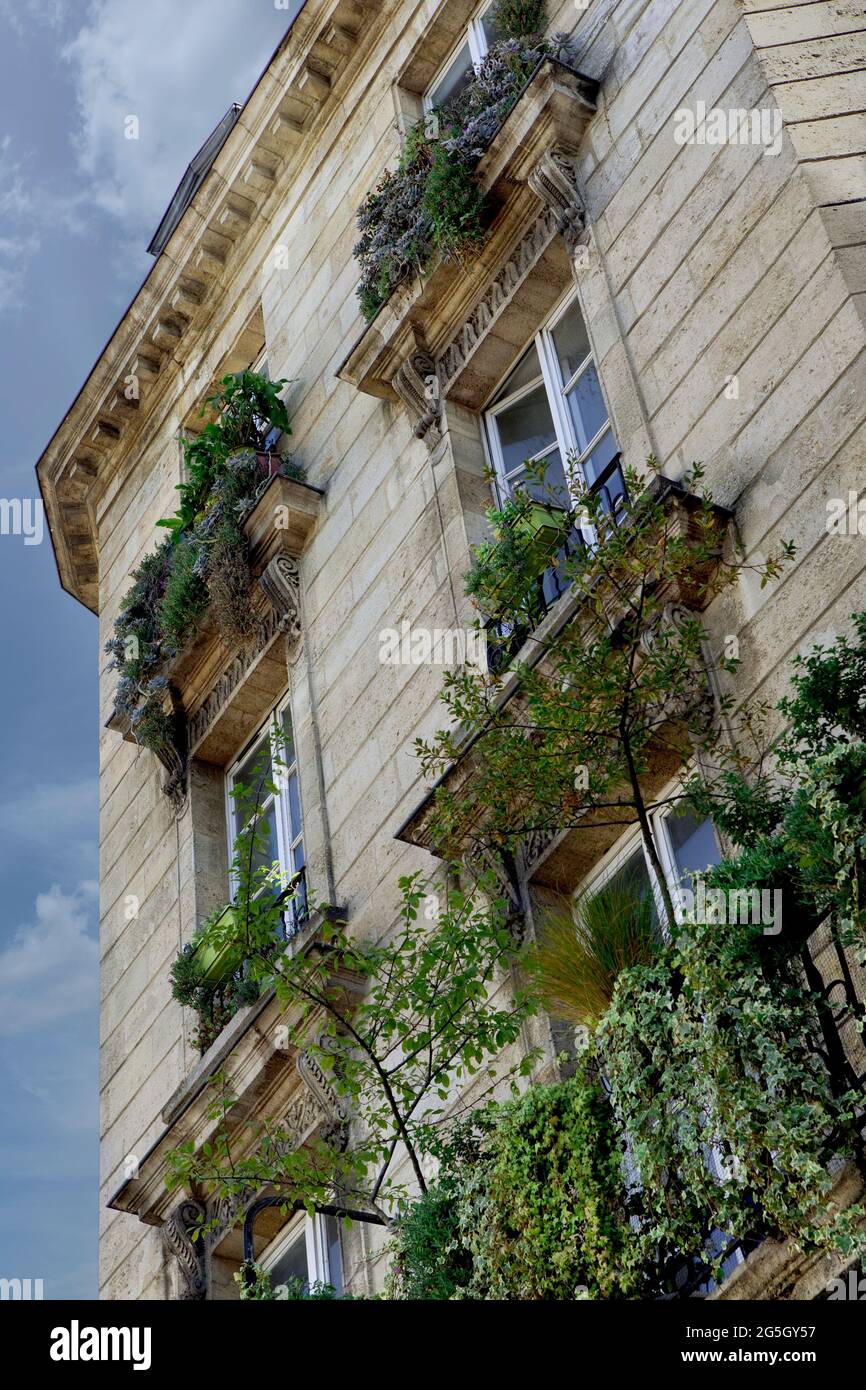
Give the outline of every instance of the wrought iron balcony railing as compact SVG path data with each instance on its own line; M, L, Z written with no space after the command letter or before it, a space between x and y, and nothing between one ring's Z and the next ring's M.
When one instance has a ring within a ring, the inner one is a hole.
M569 532L553 563L538 576L533 593L527 604L525 621L513 622L498 618L490 618L485 625L488 667L493 674L498 673L509 665L532 632L571 585L568 561L589 544L576 524ZM589 494L600 498L604 514L611 526L619 526L628 505L628 495L622 469L622 456L617 452L589 488Z

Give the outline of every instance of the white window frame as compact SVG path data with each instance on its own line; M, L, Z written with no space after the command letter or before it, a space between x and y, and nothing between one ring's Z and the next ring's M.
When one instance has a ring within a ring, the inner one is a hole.
M339 1278L331 1277L338 1271L331 1271L327 1235L323 1217L316 1212L312 1217L302 1211L296 1215L264 1251L258 1263L268 1272L276 1265L289 1247L300 1240L302 1230L305 1242L308 1274L307 1281L310 1286L317 1283L339 1287L342 1282L341 1271Z
M273 769L273 780L279 791L274 798L278 857L282 886L286 887L306 862L303 806L302 802L294 718L291 707L291 700L288 693L277 705L266 720L245 744L233 762L226 770L224 783L231 893L235 894L239 887L232 869L236 835L234 820L234 800L231 794L233 780L252 751L268 731L282 735L284 714L288 713L292 730L292 759L285 768ZM296 776L300 825L296 828L292 822L289 792L289 780L292 775ZM297 852L301 848L302 864L297 864Z
M489 51L487 37L481 21L486 12L493 7L495 0L484 0L465 27L464 35L449 53L446 59L440 66L423 96L423 108L426 114L434 110L432 94L439 85L461 49L468 40L471 60L476 70Z
M534 346L539 359L540 375L502 400L486 407L484 412L485 438L494 467L500 496L505 499L513 492L513 478L522 471L524 462L538 462L556 451L560 456L565 470L566 460L576 461L575 475L583 476L583 465L609 431L617 444L613 421L591 343L588 352L567 382L563 377L553 336L555 330L568 311L576 304L582 315L577 289L570 289L558 303L546 321L517 355L491 395L491 401L526 353ZM557 439L529 460L523 460L509 472L506 467L495 423L496 416L511 407L524 396L543 384ZM579 445L566 398L589 368L594 363L606 411L605 422L583 449Z
M667 935L658 880L644 844L639 824L633 824L621 835L581 883L575 893L580 894L597 891L613 878L638 848L642 851L652 891L655 897L663 932ZM673 804L662 804L648 814L657 851L676 915L681 914L685 908L681 879L666 824L676 812ZM683 780L678 778L664 789L658 801L665 803L682 792ZM721 856L717 833L713 826L713 832Z

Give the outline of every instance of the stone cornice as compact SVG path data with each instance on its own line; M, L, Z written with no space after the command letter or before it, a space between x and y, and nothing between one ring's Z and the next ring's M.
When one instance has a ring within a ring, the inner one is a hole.
M270 218L303 151L305 137L326 109L338 103L342 77L370 30L382 22L381 8L371 0L308 0L250 96L235 125L163 251L121 319L85 383L41 457L37 469L63 587L93 611L98 611L97 504L121 464L139 449L162 404L174 402L190 385L190 365L207 350L216 305L226 315L226 295L238 303L237 264L266 232ZM213 363L193 395L200 402L218 374L246 366L264 344L257 296L250 293L230 358Z

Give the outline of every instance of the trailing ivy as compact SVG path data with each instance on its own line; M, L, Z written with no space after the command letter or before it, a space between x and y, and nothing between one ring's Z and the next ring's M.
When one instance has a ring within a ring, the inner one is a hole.
M385 173L358 210L359 240L353 251L363 271L357 293L364 316L370 321L399 284L413 274L424 270L436 253L447 261L461 260L479 246L485 235L489 209L475 174L476 166L543 58L554 57L573 66L575 55L570 38L560 33L548 42L539 34L544 22L543 4L503 4L496 15L500 37L476 68L473 78L453 100L429 114L408 132L396 169Z
M631 1251L634 1246L622 1173L622 1146L614 1130L613 1115L591 1060L584 1058L571 1079L552 1086L533 1086L519 1099L482 1108L443 1153L438 1181L398 1224L391 1294L400 1298L463 1298L493 1300L560 1300L637 1297L641 1282Z
M761 928L719 923L687 923L664 960L627 971L619 978L612 1005L598 1031L599 1051L618 1121L630 1140L633 1161L640 1178L643 1219L639 1240L643 1259L657 1261L672 1251L712 1266L719 1253L719 1233L732 1240L767 1231L806 1250L834 1248L847 1254L864 1243L853 1229L863 1210L834 1211L827 1202L834 1181L826 1166L833 1155L852 1157L859 1151L855 1114L861 1098L855 1093L834 1097L827 1071L814 1049L816 1019L812 999L793 971L766 972L760 948Z

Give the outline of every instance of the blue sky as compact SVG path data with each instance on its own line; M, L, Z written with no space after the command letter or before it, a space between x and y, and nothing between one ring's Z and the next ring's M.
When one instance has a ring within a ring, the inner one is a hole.
M243 101L290 21L284 0L16 0L0 0L0 498L35 498L34 465L151 263L145 248L189 160L232 101ZM96 619L60 590L47 533L42 544L25 545L23 536L0 535L2 758L0 813L0 1277L43 1278L46 1298L95 1298L98 1217L97 689L99 662ZM124 121L137 115L140 140L125 139Z

